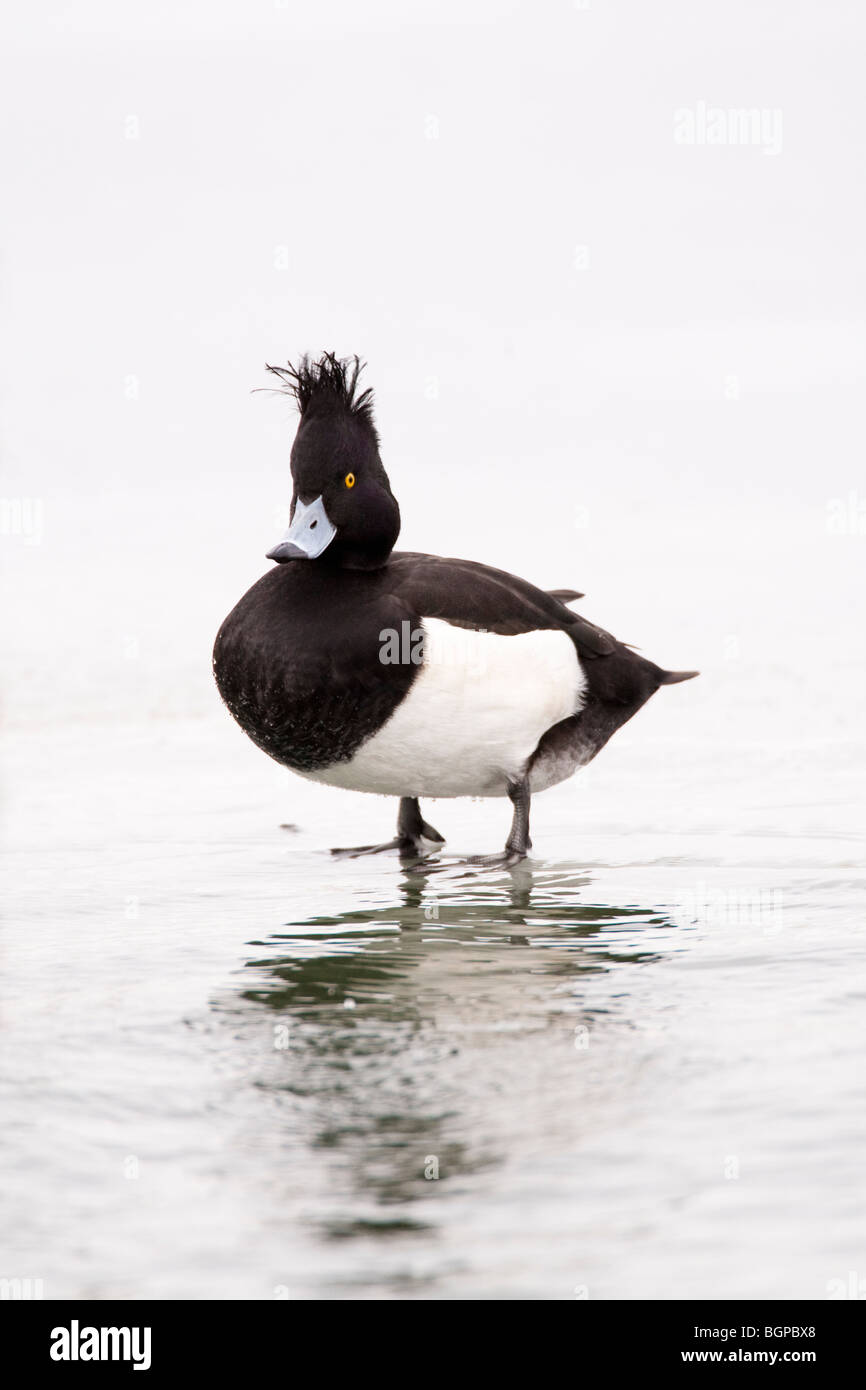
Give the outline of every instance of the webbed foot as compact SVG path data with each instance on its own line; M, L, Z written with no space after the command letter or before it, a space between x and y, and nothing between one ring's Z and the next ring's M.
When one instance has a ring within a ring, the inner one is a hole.
M397 850L401 857L423 858L429 851L428 845L444 844L444 837L422 818L418 798L401 798L396 835L392 840L383 843L352 848L333 848L330 853L340 857L354 857Z

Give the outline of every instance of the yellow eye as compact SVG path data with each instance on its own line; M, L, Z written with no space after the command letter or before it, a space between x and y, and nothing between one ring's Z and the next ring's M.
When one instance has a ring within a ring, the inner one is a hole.
M352 488L355 484L355 475L351 472L346 475L345 480L345 486L348 488Z

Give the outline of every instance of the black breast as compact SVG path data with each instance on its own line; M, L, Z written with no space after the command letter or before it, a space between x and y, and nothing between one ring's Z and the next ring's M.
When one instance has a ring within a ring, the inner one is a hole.
M328 568L299 560L272 569L255 584L227 617L217 636L213 657L214 674L221 696L237 722L259 747L279 762L298 771L314 771L351 758L360 745L385 723L408 691L420 668L411 662L385 665L381 660L382 632L412 620L412 611L389 591L384 570L371 573Z

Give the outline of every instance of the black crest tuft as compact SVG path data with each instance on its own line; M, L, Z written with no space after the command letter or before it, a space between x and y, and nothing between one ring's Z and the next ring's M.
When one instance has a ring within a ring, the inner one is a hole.
M284 368L266 364L267 370L279 378L281 385L274 389L293 396L302 418L339 411L346 412L368 428L377 438L373 414L373 390L369 387L357 394L358 378L365 365L357 355L340 359L332 352L325 352L316 362L307 354L302 355L296 366L289 362Z

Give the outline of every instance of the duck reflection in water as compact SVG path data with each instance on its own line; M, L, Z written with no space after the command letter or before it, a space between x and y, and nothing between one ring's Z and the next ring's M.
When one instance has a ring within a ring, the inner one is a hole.
M416 1208L431 1199L431 1177L467 1178L504 1160L490 1112L522 1094L542 1040L556 1034L556 1053L573 1072L573 1039L596 1024L594 1011L582 1002L581 981L587 974L658 959L650 944L654 929L670 925L658 912L634 906L615 908L578 901L590 880L573 866L547 866L539 873L525 864L501 881L434 878L416 869L402 871L399 902L291 923L259 944L268 949L247 961L250 976L242 999L272 1013L277 1062L265 1086L291 1096L295 1138L340 1168L343 1182L364 1203L361 1214L335 1217L326 1234L336 1236L399 1232L417 1227Z

